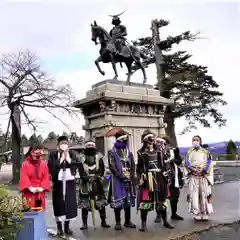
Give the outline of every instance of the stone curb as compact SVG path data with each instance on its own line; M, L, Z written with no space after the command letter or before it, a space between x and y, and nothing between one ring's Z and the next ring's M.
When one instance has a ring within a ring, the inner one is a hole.
M205 232L206 232L217 227L224 227L229 226L233 224L240 224L240 220L236 220L236 221L225 223L219 223L213 224L209 226L203 227L202 229L191 231L187 233L180 236L175 237L171 237L167 239L169 240L189 240L193 239L190 237L194 237L195 234L199 234Z

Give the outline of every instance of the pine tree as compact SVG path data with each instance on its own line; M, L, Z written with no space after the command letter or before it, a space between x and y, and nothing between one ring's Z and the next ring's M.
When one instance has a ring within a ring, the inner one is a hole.
M161 66L164 76L161 82L161 90L160 95L166 98L174 100L175 104L174 106L168 106L165 111L164 120L167 124L166 133L169 137L172 144L177 146L177 142L175 130L175 123L176 119L183 117L187 120L187 126L183 129L182 134L196 127L197 123L199 123L205 127L211 127L212 122L220 127L225 126L226 120L223 115L218 109L219 106L228 104L222 99L223 93L218 90L219 85L208 72L208 68L206 66L193 64L190 63L191 55L185 51L181 51L173 52L174 44L178 44L184 41L193 41L199 38L198 34L192 34L189 30L176 36L169 36L166 40L161 40L157 46L159 48L163 58L163 62ZM134 42L134 45L140 48L149 58L143 63L147 66L156 62L154 43L152 37L144 37L146 38L141 38ZM169 25L169 22L161 19L158 23L158 28ZM160 90L159 81L155 87ZM138 70L138 66L134 66L133 70Z

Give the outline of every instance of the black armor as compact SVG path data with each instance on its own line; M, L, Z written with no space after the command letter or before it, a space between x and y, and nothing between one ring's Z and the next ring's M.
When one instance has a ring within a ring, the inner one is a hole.
M138 201L138 208L141 212L141 220L142 224L140 230L141 231L146 231L146 226L148 211L155 209L159 215L163 220L165 227L169 228L173 228L167 221L166 201L168 197L168 184L166 160L166 154L160 149L155 146L154 142L154 138L150 131L147 130L143 133L142 138L143 144L142 148L138 150L138 158L137 173L139 180L140 186L139 184Z
M125 44L126 39L125 38L127 35L127 31L126 26L122 25L120 19L118 17L114 17L112 23L114 26L110 32L111 33L109 33L113 40L116 48L116 54L120 54L122 50L122 49Z

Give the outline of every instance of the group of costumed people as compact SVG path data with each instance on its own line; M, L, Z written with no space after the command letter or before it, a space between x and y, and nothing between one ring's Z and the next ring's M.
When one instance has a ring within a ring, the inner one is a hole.
M131 218L131 209L135 206L140 213L141 223L140 231L146 231L148 213L155 210L156 214L155 223L163 223L164 227L170 229L175 228L168 222L167 213L167 202L169 198L171 210L171 219L176 220L184 220L177 212L180 190L184 184L184 178L181 166L184 165L187 171L187 177L189 181L187 201L189 205L189 212L193 213L196 220L207 220L212 210L211 199L211 188L213 184L212 169L212 161L208 152L202 145L202 139L196 135L192 140L193 146L189 150L183 163L178 148L171 147L166 136L157 137L147 129L142 135L142 146L137 152L137 164L135 163L133 155L129 148L128 134L120 128L112 132L116 140L108 154L108 163L111 174L109 185L108 194L105 194L103 183L105 179L105 166L103 156L97 149L94 141L86 141L84 152L78 153L69 149L68 139L65 135L58 138L56 151L50 152L48 161L43 160L43 152L41 147L31 148L27 154L20 171L20 190L25 201L33 209L46 209L45 196L46 192L50 192L50 175L52 183L52 200L53 210L56 221L58 235L72 235L74 231L70 230L70 221L77 217L79 208L81 209L82 225L79 229L84 230L88 228L88 216L90 211L95 226L95 212L98 211L101 219L101 228L111 228L107 222L106 207L108 203L114 211L115 219L115 230L122 230L121 211L124 210L124 228L137 228ZM75 178L78 170L80 177L79 191L77 185Z

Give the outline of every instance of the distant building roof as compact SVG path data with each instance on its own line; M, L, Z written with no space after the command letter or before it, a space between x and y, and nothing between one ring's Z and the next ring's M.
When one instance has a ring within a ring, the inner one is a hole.
M56 141L54 140L55 141L45 142L41 143L40 145L45 149L49 150L53 150L57 148ZM30 144L22 144L22 147L30 147Z
M41 145L46 149L51 150L55 150L57 148L57 144L55 140L54 141L42 143Z
M70 146L70 149L75 150L80 150L84 149L84 144L78 144Z

